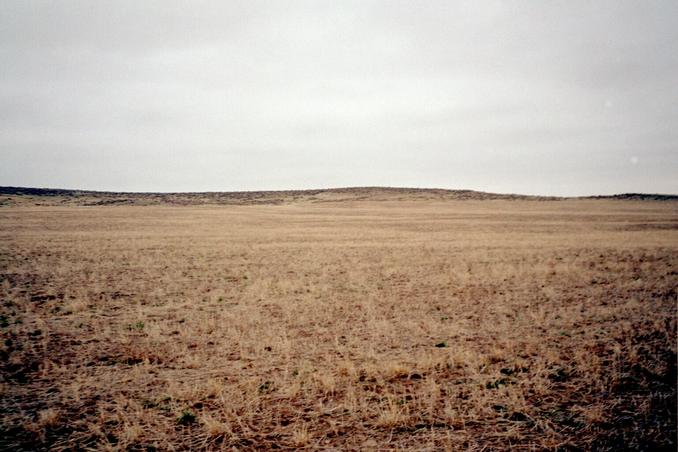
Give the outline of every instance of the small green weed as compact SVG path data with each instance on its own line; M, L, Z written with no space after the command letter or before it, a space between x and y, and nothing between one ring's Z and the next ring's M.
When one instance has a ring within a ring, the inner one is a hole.
M196 420L196 416L190 409L186 408L181 412L177 418L177 423L181 425L188 425L194 423Z
M143 321L139 321L134 324L128 324L126 328L131 331L135 330L140 331L144 330L145 324Z

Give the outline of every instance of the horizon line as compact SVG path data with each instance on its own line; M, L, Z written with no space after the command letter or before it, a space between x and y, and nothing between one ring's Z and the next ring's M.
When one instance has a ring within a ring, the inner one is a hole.
M435 187L381 186L376 185L354 186L346 186L315 188L273 189L239 190L214 190L192 191L126 191L70 188L0 185L0 194L11 194L4 191L9 190L37 190L49 192L76 192L98 194L143 195L181 195L206 194L274 193L300 192L337 191L346 190L369 189L394 190L433 191L442 191L455 193L466 192L505 196L544 198L556 198L565 199L632 196L656 196L674 198L678 198L678 193L625 192L606 194L594 194L570 196L562 195L527 194L512 192L499 192L460 188L456 189Z

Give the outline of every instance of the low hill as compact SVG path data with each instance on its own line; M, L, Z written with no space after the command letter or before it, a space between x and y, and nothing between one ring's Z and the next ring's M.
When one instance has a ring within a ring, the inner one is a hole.
M7 204L24 203L46 205L79 205L83 206L102 205L156 205L160 204L179 205L228 205L285 204L301 202L319 203L327 202L374 201L439 200L479 200L502 199L559 199L551 197L540 197L509 194L498 194L467 190L424 189L414 188L368 187L298 190L265 191L211 192L156 193L111 192L42 188L10 187L0 187L0 202Z
M113 192L44 188L16 187L0 187L0 205L66 205L89 206L114 205L256 205L261 204L276 205L305 202L312 203L370 201L465 200L560 200L572 198L489 193L480 191L416 188L376 187L359 187L301 190L262 191L212 192L143 193L135 192ZM640 194L632 193L619 195L586 197L581 199L657 200L678 200L678 195Z

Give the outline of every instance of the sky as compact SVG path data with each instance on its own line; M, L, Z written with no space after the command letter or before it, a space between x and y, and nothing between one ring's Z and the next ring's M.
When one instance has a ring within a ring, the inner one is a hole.
M221 191L373 186L423 187L566 196L636 192L678 194L678 1L576 1L209 1L59 1L3 0L0 4L0 185L127 191Z

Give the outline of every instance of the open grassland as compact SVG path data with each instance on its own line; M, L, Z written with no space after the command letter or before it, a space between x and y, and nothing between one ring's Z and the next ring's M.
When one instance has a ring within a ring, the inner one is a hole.
M134 450L310 448L367 449L514 449L676 450L676 312L678 277L678 202L588 200L532 201L527 200L293 203L273 206L137 206L55 207L7 206L0 208L0 449L130 449Z

